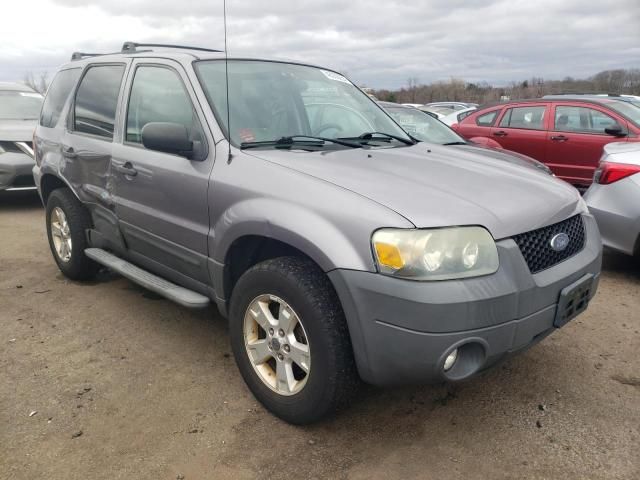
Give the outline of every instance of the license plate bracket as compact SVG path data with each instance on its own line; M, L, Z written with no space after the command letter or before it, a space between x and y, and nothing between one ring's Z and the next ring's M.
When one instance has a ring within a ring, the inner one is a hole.
M555 317L554 324L555 328L560 328L581 313L587 308L590 299L593 286L594 274L586 274L575 282L561 290Z

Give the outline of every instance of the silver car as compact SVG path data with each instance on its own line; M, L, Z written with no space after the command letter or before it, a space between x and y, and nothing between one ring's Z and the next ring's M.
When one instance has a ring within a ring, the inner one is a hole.
M623 142L606 144L599 168L595 172L594 181L584 196L590 211L596 219L602 235L603 244L612 249L630 255L640 256L640 144Z
M32 142L33 133L40 113L43 96L25 85L12 83L0 83L0 190L13 190L36 189L31 171L34 165Z
M34 176L46 209L46 228L53 259L68 279L89 280L101 264L187 307L198 308L214 303L229 322L229 338L239 370L252 392L271 412L292 423L309 423L348 403L361 380L378 386L465 380L541 340L585 310L598 285L602 248L596 224L575 188L537 168L526 168L507 155L466 145L441 145L414 140L376 103L338 72L305 64L255 58L225 58L223 53L198 49L126 43L120 54L77 55L59 71L48 93L36 134Z

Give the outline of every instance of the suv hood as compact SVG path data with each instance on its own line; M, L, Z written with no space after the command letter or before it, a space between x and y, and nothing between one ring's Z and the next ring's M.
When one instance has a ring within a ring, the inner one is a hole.
M475 149L464 149L421 143L414 146L393 148L336 150L320 152L269 150L253 150L252 155L328 182L362 195L399 213L420 228L466 225L483 225L497 240L558 222L585 210L584 204L578 192L570 185L536 168L522 166L494 155L487 155Z
M31 142L33 138L33 134L38 122L38 119L20 120L4 120L0 119L0 141L6 141L21 142L26 141Z

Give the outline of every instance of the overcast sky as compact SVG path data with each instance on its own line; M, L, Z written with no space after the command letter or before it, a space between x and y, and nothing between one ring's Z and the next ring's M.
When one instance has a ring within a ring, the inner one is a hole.
M344 72L356 83L379 88L403 87L411 76L424 83L456 77L471 81L486 81L501 84L534 76L557 79L567 76L585 77L608 68L640 68L640 0L405 0L401 1L321 0L227 0L229 51L231 55L248 53L297 59L328 66ZM222 0L3 0L1 9L0 48L0 81L21 80L26 71L54 73L57 66L68 60L73 51L116 51L125 40L184 43L223 49Z

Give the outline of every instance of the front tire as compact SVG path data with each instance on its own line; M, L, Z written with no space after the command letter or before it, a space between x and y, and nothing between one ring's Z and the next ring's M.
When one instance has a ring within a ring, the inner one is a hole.
M73 194L69 189L63 188L53 191L48 198L46 208L46 221L48 240L53 257L62 273L67 277L73 280L86 280L94 278L99 269L99 265L91 260L84 254L84 250L88 247L85 235L86 230L91 228L91 219L88 211Z
M295 257L280 257L257 264L242 275L233 291L230 308L230 334L233 352L243 378L257 399L271 412L289 423L306 424L314 422L344 405L356 390L359 382L355 367L348 329L337 295L325 274L309 260Z

